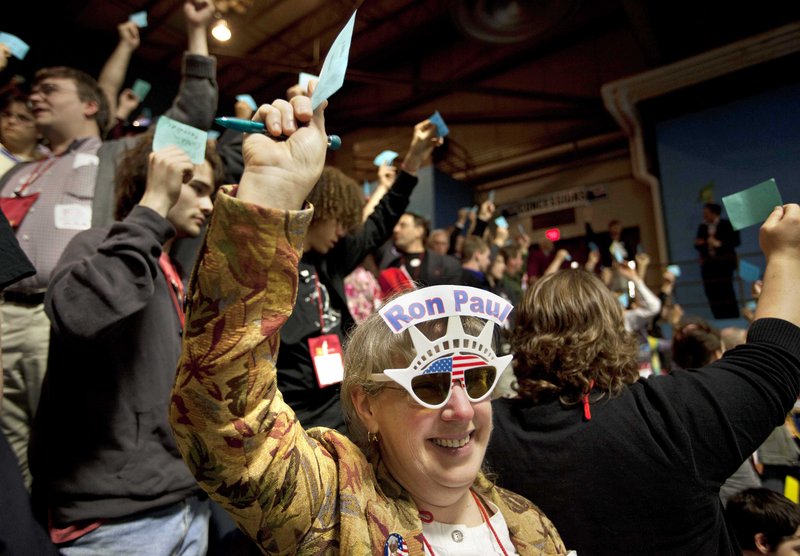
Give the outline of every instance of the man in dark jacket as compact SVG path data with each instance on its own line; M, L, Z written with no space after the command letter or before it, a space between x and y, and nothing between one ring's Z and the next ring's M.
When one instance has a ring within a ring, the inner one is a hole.
M197 237L212 209L211 196L222 179L222 162L208 150L204 164L194 166L186 153L172 145L149 155L150 143L146 137L120 164L117 213L122 220L110 227L86 229L73 238L54 269L44 306L51 323L50 356L31 438L30 456L35 504L47 516L52 540L68 553L70 548L105 554L130 552L153 554L206 553L210 507L178 453L167 420L170 393L181 348L183 321L183 280L167 254L175 237Z
M703 213L703 222L698 228L695 241L695 248L699 251L701 259L701 272L704 288L713 315L716 319L739 318L739 310L733 283L733 273L737 266L737 259L734 247L740 246L740 239L739 232L734 230L729 220L721 218L721 205L709 203L704 206Z
M402 270L404 275L420 287L449 284L462 284L462 273L460 261L451 255L443 255L425 248L428 231L428 224L424 217L407 211L399 220L393 231L393 241L391 245L385 246L379 259L379 269L397 268Z

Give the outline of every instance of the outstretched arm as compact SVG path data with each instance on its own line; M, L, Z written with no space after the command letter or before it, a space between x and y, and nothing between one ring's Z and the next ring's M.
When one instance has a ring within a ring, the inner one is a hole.
M252 119L266 124L267 134L245 135L243 149L245 167L239 188L225 188L219 196L191 283L182 355L173 392L170 416L178 448L203 489L231 513L243 530L260 545L263 552L287 554L296 552L299 541L315 526L328 489L336 489L334 462L323 447L309 438L276 388L276 364L280 329L291 313L297 292L297 267L302 251L303 238L311 218L311 210L301 210L306 197L322 173L326 150L323 105L312 115L310 98L300 95L289 102L281 100L260 107ZM272 139L282 134L289 137L284 142Z
M789 204L782 207L776 207L760 229L759 242L767 260L767 265L755 315L756 319L769 318L780 318L800 327L800 299L797 295L797 278L800 274L800 207L796 204Z
M132 54L140 45L139 29L135 23L130 21L118 25L119 43L103 67L98 78L98 84L107 98L109 105L109 114L116 115L117 101L118 95L124 81Z

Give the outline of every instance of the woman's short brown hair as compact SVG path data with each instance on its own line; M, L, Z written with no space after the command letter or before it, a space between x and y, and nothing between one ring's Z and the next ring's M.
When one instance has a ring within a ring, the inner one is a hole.
M569 269L561 271L540 279L529 289L518 307L516 326L511 337L512 349L515 353L515 372L520 396L535 400L548 394L557 395L563 404L576 404L594 387L612 396L620 394L625 386L638 380L637 343L634 335L625 330L621 306L601 280L586 271Z

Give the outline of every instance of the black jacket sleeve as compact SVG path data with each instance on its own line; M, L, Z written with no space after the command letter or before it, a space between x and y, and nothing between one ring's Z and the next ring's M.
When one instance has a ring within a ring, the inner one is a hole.
M159 266L162 244L174 234L174 229L168 221L148 208L136 206L124 221L116 223L108 230L93 228L77 235L68 245L53 272L45 300L45 310L51 321L53 332L65 338L90 340L112 332L115 325L144 308L154 293L155 281L164 278Z
M346 275L353 271L364 259L368 254L382 245L391 237L394 227L408 206L410 196L417 183L417 178L401 170L395 182L390 190L384 196L358 232L345 236L337 245L334 253L337 265Z

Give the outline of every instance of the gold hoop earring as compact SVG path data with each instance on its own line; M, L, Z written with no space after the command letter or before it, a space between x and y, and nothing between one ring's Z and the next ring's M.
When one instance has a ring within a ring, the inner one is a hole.
M372 444L373 442L375 443L379 442L377 434L370 431L368 431L367 436L368 443Z

